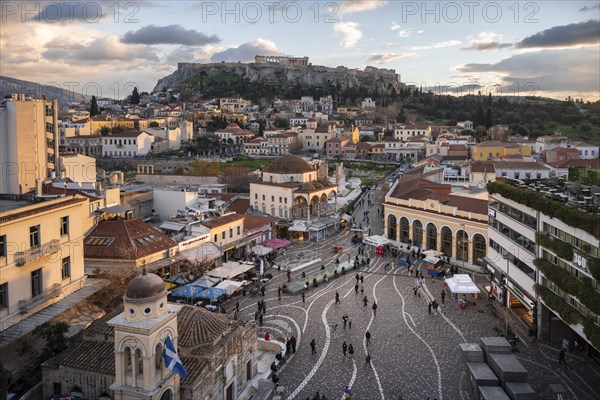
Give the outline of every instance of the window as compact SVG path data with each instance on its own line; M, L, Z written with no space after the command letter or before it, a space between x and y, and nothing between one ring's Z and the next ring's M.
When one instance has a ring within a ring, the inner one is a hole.
M272 196L272 202L276 201L275 200L275 196Z
M232 238L233 236L233 229L231 228L229 228L229 237Z
M9 307L8 306L8 283L3 283L5 284L0 284L0 309Z
M226 233L224 230L222 233L222 239L226 239Z
M40 227L41 226L37 225L36 226L30 227L30 247L34 248L40 246Z
M61 217L60 222L60 234L61 236L68 235L69 233L69 217L67 216L63 217Z
M258 195L256 192L255 194L255 198L257 201L258 197Z
M236 231L238 236L239 235L241 234L241 227L239 226L238 225Z
M212 241L217 242L218 238L218 235L216 234L214 234L214 240Z
M264 194L263 193L262 197L263 202L266 198Z
M284 202L286 205L288 201L287 200L289 199L285 198L284 197Z
M0 238L0 257L6 257L7 252L6 251L6 245L7 247L6 239L6 235L1 235Z
M32 272L31 273L31 291L32 297L36 297L42 293L42 269L39 269Z
M69 278L70 278L70 257L68 256L62 259L61 270L61 276L63 280Z
M279 203L283 202L282 201L282 197L279 197Z

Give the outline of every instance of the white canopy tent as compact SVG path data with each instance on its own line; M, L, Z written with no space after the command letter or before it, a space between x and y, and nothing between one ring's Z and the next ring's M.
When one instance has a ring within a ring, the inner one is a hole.
M464 274L457 274L452 277L445 279L445 282L448 286L452 293L457 294L475 294L480 292L479 288L477 287L468 275Z
M376 246L376 247L385 245L391 243L388 239L383 236L379 235L373 235L363 240L363 243L365 243L369 245Z
M220 283L215 287L217 288L222 289L228 294L226 295L230 295L243 285L243 283L229 280L225 280Z
M242 274L254 267L253 263L248 264L244 263L232 262L227 262L221 266L207 272L206 275L223 279L229 279Z
M253 253L259 256L263 256L268 254L271 253L272 249L271 248L260 245L257 245L253 247L252 246L251 250Z

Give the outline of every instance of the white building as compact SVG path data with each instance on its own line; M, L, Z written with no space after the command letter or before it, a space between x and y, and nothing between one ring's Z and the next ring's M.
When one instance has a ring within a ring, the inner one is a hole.
M542 162L502 161L495 161L493 162L496 173L496 177L500 178L519 179L545 179L549 178L552 171L552 169Z
M121 157L126 158L147 155L150 151L155 138L146 132L134 131L129 131L108 136L103 139L102 155L105 157Z
M538 137L534 145L534 150L536 154L541 154L545 151L551 150L560 147L567 148L569 144L569 139L565 136L560 135L558 132L553 135L547 135Z
M598 159L600 154L599 151L600 147L599 146L580 141L576 141L571 143L571 147L578 150L580 159Z
M408 123L395 128L394 133L394 138L403 141L407 141L411 138L418 136L425 136L431 138L432 134L431 125L420 125Z

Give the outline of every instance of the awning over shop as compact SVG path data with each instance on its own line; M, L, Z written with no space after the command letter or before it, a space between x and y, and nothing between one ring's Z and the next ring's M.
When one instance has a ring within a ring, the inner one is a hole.
M312 231L319 231L331 226L335 226L337 221L330 217L328 217L318 221L311 224L309 229Z
M294 232L306 232L308 229L307 225L304 223L295 223L287 229L289 230L287 231Z
M259 256L263 256L269 254L272 250L271 248L260 245L258 245L251 248L251 252Z
M379 246L383 246L390 243L388 239L383 236L379 235L372 235L374 236L370 236L363 240L363 243L378 247Z
M275 238L272 238L268 240L263 242L262 245L269 247L273 249L277 249L285 247L293 243L292 242L284 239Z
M440 258L432 256L427 256L423 261L426 263L434 265L436 265L441 261Z
M244 263L232 262L227 262L221 266L207 272L207 275L223 279L229 279L242 274L254 267L253 263L248 264Z
M206 242L198 246L194 247L180 252L179 255L191 261L212 261L220 258L223 254L217 245L213 242Z
M422 251L422 255L423 254L427 256L429 256L438 257L442 253L435 250L431 249L430 250Z
M451 292L457 294L475 294L480 292L479 288L474 284L469 275L465 274L457 274L452 277L445 279L445 282L448 286Z

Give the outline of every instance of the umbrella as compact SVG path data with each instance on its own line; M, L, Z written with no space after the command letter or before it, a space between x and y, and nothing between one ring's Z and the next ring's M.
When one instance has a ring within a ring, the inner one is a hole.
M216 288L210 287L212 288L207 288L202 291L196 296L194 297L199 298L211 300L214 300L220 297L226 293L223 289Z
M213 286L219 282L219 278L212 278L206 275L205 275L192 282L192 285L202 286L204 288L212 287Z
M257 255L259 256L263 256L269 254L272 250L272 249L261 245L257 245L257 246L252 247L251 251Z
M206 288L198 285L192 285L188 284L178 288L172 292L172 296L177 297L188 298L198 298L200 293Z

